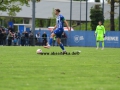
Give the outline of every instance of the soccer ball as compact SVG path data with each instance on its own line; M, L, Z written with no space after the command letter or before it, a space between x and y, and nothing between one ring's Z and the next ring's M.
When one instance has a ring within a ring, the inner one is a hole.
M37 49L36 53L38 54L42 53L42 50L41 49Z

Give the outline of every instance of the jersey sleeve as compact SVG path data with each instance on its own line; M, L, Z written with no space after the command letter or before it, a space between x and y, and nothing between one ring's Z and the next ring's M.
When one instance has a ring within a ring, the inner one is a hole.
M98 27L97 25L95 32L96 35L97 33L97 27Z
M61 20L64 21L65 20L64 16L61 16Z
M103 25L103 34L105 34L106 33L105 28Z

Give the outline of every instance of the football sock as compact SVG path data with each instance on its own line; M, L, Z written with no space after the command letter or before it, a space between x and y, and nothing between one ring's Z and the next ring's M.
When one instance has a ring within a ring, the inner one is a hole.
M53 38L50 38L49 43L50 47L52 44Z
M102 48L104 48L104 40L102 43Z
M97 48L99 48L99 42L95 42L97 43Z
M64 52L64 47L62 43L60 43L60 47Z

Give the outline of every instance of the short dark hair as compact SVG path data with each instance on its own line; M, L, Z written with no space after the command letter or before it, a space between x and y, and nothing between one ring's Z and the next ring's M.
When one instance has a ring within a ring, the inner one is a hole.
M101 22L102 24L102 21L98 21Z
M58 12L60 12L60 9L54 9Z

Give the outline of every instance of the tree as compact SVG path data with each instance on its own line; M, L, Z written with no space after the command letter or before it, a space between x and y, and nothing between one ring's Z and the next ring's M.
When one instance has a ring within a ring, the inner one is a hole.
M87 1L85 0L72 0L75 1ZM100 2L100 0L95 0L95 2Z
M8 15L11 16L15 16L18 11L19 13L22 8L20 7L24 5L29 6L29 3L28 2L33 0L3 0L3 2L0 2L0 11L8 11ZM36 0L36 2L40 2L40 0Z
M11 16L15 16L17 11L18 13L21 9L21 5L22 6L24 5L29 6L28 1L29 0L2 0L4 1L0 3L0 11L8 11L8 15Z
M114 13L115 5L114 7L115 2L118 3L120 3L119 0L107 0L111 7L110 16L110 29L111 31L115 31L115 28L114 17L115 11Z
M50 26L54 26L56 22L56 15L54 13L55 9L53 7L52 13L52 17L50 19Z
M87 1L85 0L72 0L75 1Z
M95 5L93 8L92 6L90 12L91 16L90 14L91 24L92 31L93 30L95 30L97 25L98 25L98 21L100 21L104 22L104 17L102 11L102 7L101 9L100 5Z
M100 2L100 0L95 0L95 2Z
M111 0L111 4L110 2L111 6L110 19L110 29L111 31L115 31L115 30L114 17L114 5L115 1L113 0Z

